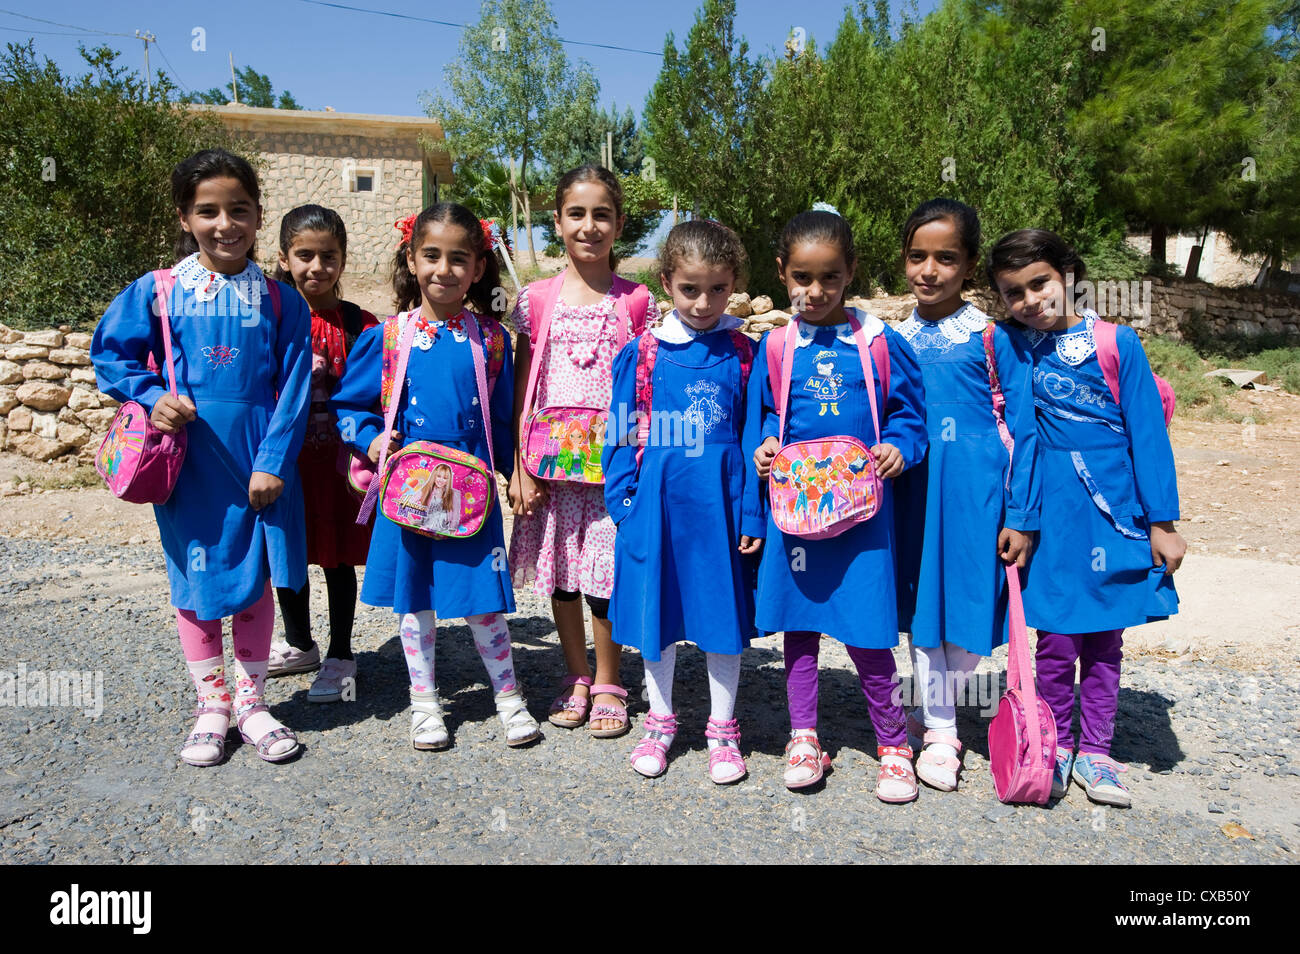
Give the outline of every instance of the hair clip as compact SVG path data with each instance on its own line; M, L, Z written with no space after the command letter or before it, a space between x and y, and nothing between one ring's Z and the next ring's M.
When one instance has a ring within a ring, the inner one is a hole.
M417 213L413 213L405 218L397 220L393 225L401 234L401 239L398 248L409 244L412 237L414 225L417 218Z

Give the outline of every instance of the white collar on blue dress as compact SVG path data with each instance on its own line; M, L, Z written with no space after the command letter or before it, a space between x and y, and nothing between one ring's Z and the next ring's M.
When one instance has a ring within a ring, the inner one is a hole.
M195 252L174 266L171 273L186 291L193 293L197 300L204 303L214 300L225 286L229 285L240 300L246 305L255 305L253 288L257 289L256 296L268 295L269 291L264 274L257 264L249 259L244 270L233 276L209 270L198 261L199 253Z
M658 340L672 344L684 344L714 332L735 330L743 327L743 319L727 314L722 315L714 326L704 331L696 330L685 323L675 309L666 315L658 326L652 328L651 331Z
M1092 309L1082 309L1079 313L1083 321L1066 330L1046 332L1026 327L1023 332L1031 347L1035 347L1050 336L1055 339L1054 345L1057 356L1069 366L1078 366L1094 353L1096 348L1093 325L1099 316Z
M846 312L852 312L857 318L863 329L865 338L868 343L884 331L884 322L875 316L855 308L845 308ZM818 331L827 326L818 326L796 320L798 316L790 320L795 321L798 332L796 347L802 348L811 345ZM850 345L854 344L854 337L850 321L834 326L837 340Z
M897 329L904 338L911 341L917 333L924 329L937 329L947 339L955 344L965 344L973 333L982 333L986 325L993 319L969 302L963 302L960 308L953 313L935 321L931 321L921 318L915 309L910 317L903 322Z

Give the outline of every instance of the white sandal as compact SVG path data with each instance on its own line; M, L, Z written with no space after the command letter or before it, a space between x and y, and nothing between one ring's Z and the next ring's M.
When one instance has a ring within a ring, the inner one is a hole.
M411 689L410 695L412 718L410 736L414 749L424 751L434 751L447 749L451 744L450 736L443 720L439 701L436 691L419 692Z
M923 742L926 747L920 753L915 766L915 773L922 782L939 791L950 792L956 790L958 783L958 776L961 768L960 755L962 744L955 736L936 730L929 730L924 733ZM931 750L930 746L937 743L950 746L959 753L958 757L941 757Z
M506 731L506 741L508 746L513 747L523 746L541 737L540 726L528 711L524 698L518 688L497 693L494 697L497 712Z

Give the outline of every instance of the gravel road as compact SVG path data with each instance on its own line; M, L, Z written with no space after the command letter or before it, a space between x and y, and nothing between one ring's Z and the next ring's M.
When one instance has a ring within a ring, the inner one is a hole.
M1267 656L1268 669L1230 647L1213 655L1146 653L1126 658L1114 756L1128 765L1134 809L1093 807L1077 786L1048 808L1003 806L995 798L987 768L986 728L976 708L961 709L959 732L969 746L962 789L953 795L923 789L917 803L889 807L874 799L875 743L847 658L837 643L824 644L821 733L836 761L822 788L804 794L787 793L780 780L787 723L779 642L763 639L745 655L738 709L751 776L738 786L719 788L707 779L703 733L708 694L701 653L680 653L677 703L683 727L665 777L643 780L626 765L646 707L636 704L633 734L603 741L544 724L545 739L528 749L507 750L479 660L464 626L448 626L440 638L438 673L456 746L443 753L416 753L407 742L406 676L391 612L362 607L357 620L358 701L324 706L307 703L310 673L271 681L268 703L305 745L300 759L278 766L265 763L233 733L222 766L199 770L179 763L178 747L190 728L193 697L178 646L156 537L140 546L71 544L1 535L0 671L83 671L102 674L102 714L74 706L0 708L0 862L679 862L683 861L864 862L1290 863L1300 847L1300 652L1285 642ZM563 667L558 641L544 601L522 592L512 626L518 668L534 714L542 719ZM325 632L322 577L313 569L317 632ZM624 678L639 686L638 660L627 654Z

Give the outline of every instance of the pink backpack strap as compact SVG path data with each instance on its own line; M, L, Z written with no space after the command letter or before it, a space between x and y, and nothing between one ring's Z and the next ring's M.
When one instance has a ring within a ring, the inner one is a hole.
M754 357L754 343L738 329L730 329L729 335L741 364L741 380L742 392L747 388L752 369Z
M1117 406L1120 406L1119 365L1119 355L1117 343L1117 330L1114 324L1098 318L1093 321L1093 335L1099 363L1107 385Z
M532 283L524 291L528 301L531 346L530 365L523 409L524 421L532 413L536 390L548 338L551 315L558 299L567 269L551 279Z
M636 373L637 442L636 463L639 470L649 436L653 394L653 373L657 358L658 340L653 334L643 334L639 337L637 345L638 350Z
M791 331L791 325L787 324L773 329L768 333L765 346L767 367L770 386L773 393L773 405L779 416L784 414L784 395L781 389L781 361L786 335Z
M633 337L640 336L646 328L651 294L645 285L633 282L615 274L612 279L611 290L615 297L616 312L625 320L619 323L618 331L619 351L625 346L628 340L624 322L630 323Z
M160 269L153 272L164 346L165 359L170 393L174 398L178 396L174 366L174 360L170 329L169 310L169 302L176 281L168 269Z
M870 351L881 386L882 395L887 401L890 390L890 379L891 365L886 336L882 333L873 338L870 344Z

